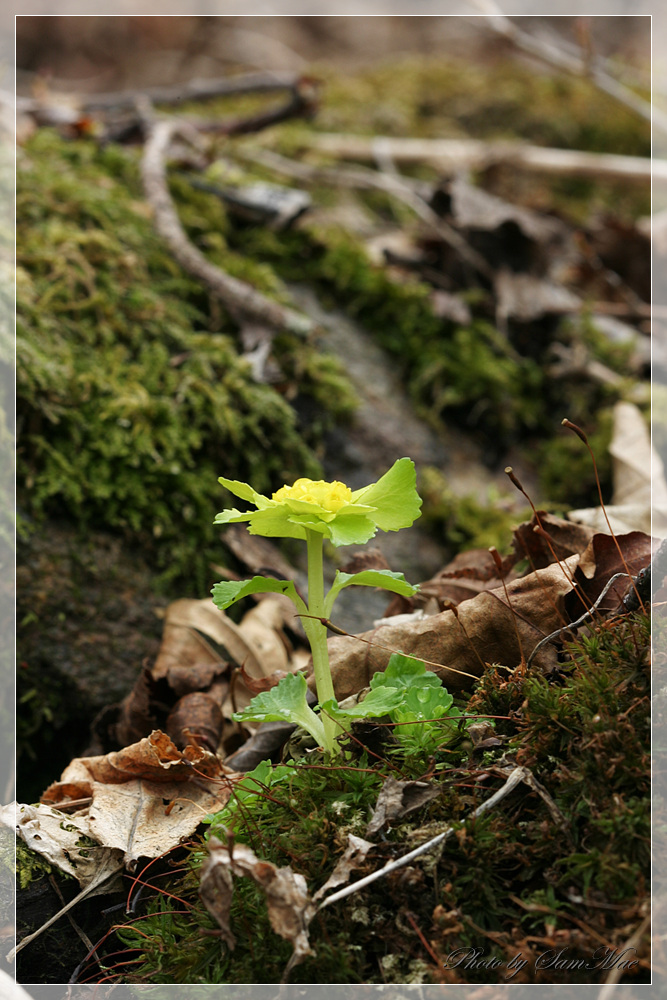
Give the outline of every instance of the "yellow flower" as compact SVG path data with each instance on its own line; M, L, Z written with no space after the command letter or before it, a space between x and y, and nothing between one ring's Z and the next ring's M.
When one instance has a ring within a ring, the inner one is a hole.
M314 531L331 540L334 545L362 544L374 536L378 528L387 532L410 526L420 514L421 500L416 490L416 476L413 461L402 457L375 483L354 491L341 482L315 481L303 478L280 488L269 498L259 494L247 484L220 477L219 482L238 497L254 505L257 510L245 512L229 508L216 515L215 524L247 521L249 533L272 537L289 537L306 539L308 531Z
M272 499L280 503L285 502L289 504L289 500L303 501L320 507L324 511L336 514L344 505L352 503L352 490L341 482L335 481L331 483L321 480L315 481L305 478L300 478L291 486L284 486L272 494Z

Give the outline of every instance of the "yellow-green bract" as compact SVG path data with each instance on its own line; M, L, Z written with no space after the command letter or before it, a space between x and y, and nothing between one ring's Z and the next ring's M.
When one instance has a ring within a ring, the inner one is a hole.
M421 500L417 492L415 466L409 458L401 458L376 482L353 492L342 483L299 479L291 486L284 486L268 498L258 493L245 483L220 477L219 482L237 497L254 505L258 509L244 512L234 509L225 509L215 517L215 524L247 522L249 533L272 537L308 538L307 532L313 531L330 540L334 546L364 543L374 536L377 530L392 531L408 527L420 516Z

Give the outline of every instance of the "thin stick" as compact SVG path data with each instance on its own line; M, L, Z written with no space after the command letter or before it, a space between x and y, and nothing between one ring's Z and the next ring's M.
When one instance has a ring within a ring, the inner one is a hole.
M621 572L614 575L607 583L595 603L578 619L574 622L559 629L542 639L535 647L530 655L527 665L529 668L535 656L544 645L557 639L567 632L573 632L579 627L584 624L593 617L593 613L598 607L607 594L613 584L623 577L626 577L626 573Z
M351 885L349 885L327 897L318 907L318 911L332 903L340 900L366 886L383 876L405 865L414 859L430 851L455 833L456 827L451 827L402 857L386 864L383 868L364 877ZM470 814L470 819L475 819L492 808L503 799L520 783L527 780L529 775L532 779L532 773L525 767L516 767L510 774L502 787Z
M311 183L320 179L336 186L381 190L403 202L470 266L488 278L493 278L493 272L485 258L473 248L461 234L438 215L421 195L409 178L368 169L358 168L354 170L333 170L329 168L318 168L302 163L298 163L266 150L246 150L236 152L241 157L261 164L278 173L286 174Z
M600 503L610 534L613 540L622 564L626 573L630 579L638 601L642 611L645 613L645 607L637 588L633 576L630 571L608 517L602 494L601 485L596 462L595 455L586 435L582 429L567 418L564 418L561 423L576 434L585 445L591 457Z
M166 161L171 140L177 136L200 148L203 139L197 130L176 119L148 121L148 137L141 165L141 174L146 197L153 209L156 229L168 245L176 260L185 270L206 285L230 311L236 311L274 329L285 329L301 335L309 334L315 326L310 319L269 299L248 284L231 276L210 262L189 240L182 226L169 192L166 173Z
M16 955L46 930L62 916L64 915L82 899L94 892L101 885L116 875L122 868L121 864L117 869L111 872L101 870L86 887L79 892L76 896L34 932L21 940L7 955L7 961L12 962Z

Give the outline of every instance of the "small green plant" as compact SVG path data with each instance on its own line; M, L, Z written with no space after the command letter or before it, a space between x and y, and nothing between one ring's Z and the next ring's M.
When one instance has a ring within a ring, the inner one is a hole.
M245 483L220 478L220 483L241 499L254 505L256 509L244 513L235 509L223 510L215 519L216 525L247 521L249 533L273 537L299 538L306 541L308 557L308 603L298 594L294 582L257 576L245 581L217 583L212 590L213 601L222 611L247 595L270 592L286 594L295 605L310 644L318 698L321 712L319 716L306 704L307 686L303 674L290 674L272 689L256 696L244 711L235 715L236 720L274 721L279 720L292 722L305 728L325 750L333 754L339 750L335 739L338 729L345 729L353 719L387 714L403 700L399 688L376 685L362 703L344 711L336 703L328 655L326 625L337 597L344 588L353 585L380 587L405 596L412 596L418 589L407 582L402 574L384 570L367 570L352 574L337 571L331 589L325 594L323 567L323 544L325 537L335 546L366 543L379 530L392 531L408 527L420 516L421 500L417 492L415 466L409 458L401 458L378 481L354 492L343 483L299 479L291 486L284 486L267 499Z

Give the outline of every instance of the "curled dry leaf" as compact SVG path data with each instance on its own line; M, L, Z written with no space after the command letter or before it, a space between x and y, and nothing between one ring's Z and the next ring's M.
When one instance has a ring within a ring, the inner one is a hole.
M215 753L221 738L223 723L223 716L218 702L209 694L197 691L187 694L180 698L168 716L166 723L166 732L175 745L182 749L191 743Z
M167 609L160 652L153 666L144 668L131 692L122 703L113 733L121 747L136 743L154 729L165 728L180 746L186 744L181 735L184 729L203 733L205 745L213 749L236 739L238 730L230 725L222 729L218 717L218 709L224 718L230 718L233 712L247 706L255 692L252 685L277 671L290 669L289 648L282 634L285 612L279 600L264 600L245 615L238 626L209 600L182 600L174 601ZM235 679L233 693L230 686L231 670L243 667L243 677ZM217 732L217 743L212 742Z
M564 559L574 554L581 554L587 546L594 533L593 528L565 520L540 509L530 521L522 523L513 531L513 545L517 559L527 558L532 569L540 569L560 559ZM534 531L537 526L541 526L547 534L548 538L541 532Z
M401 781L390 776L385 781L378 797L374 811L366 831L369 836L375 834L386 824L398 819L421 807L439 796L443 790L425 781Z
M575 580L584 597L584 604L595 602L608 582L615 574L626 572L626 567L633 577L650 564L652 553L658 548L658 542L643 532L635 531L624 535L613 536L602 533L595 534L582 554L575 575ZM618 606L620 600L632 585L630 580L626 578L618 581L605 597L603 607L611 611ZM575 618L585 610L580 598L573 594L567 601L568 610Z
M157 857L193 833L206 814L220 810L228 799L234 774L214 755L198 747L188 746L181 753L165 733L158 731L134 745L104 756L74 759L64 771L59 782L52 784L42 796L41 803L55 807L73 799L92 798L91 805L76 814L76 823L85 822L92 838L102 845L122 852L125 864L132 867L140 857Z
M459 605L456 615L450 610L414 622L392 625L391 620L381 627L356 637L336 637L329 640L329 652L336 694L339 701L367 686L373 673L384 669L392 652L397 651L426 660L428 669L436 673L450 691L469 690L474 680L468 675L481 676L487 664L498 663L515 668L521 661L521 652L527 658L540 639L561 627L568 619L565 613L564 598L572 589L571 577L580 557L576 555L508 583L509 605L503 587L481 593ZM550 665L554 650L545 650L535 660L544 667Z
M304 876L288 867L279 868L270 862L258 858L249 847L238 843L229 848L212 836L208 842L209 856L202 866L199 893L203 903L217 922L229 947L234 948L235 937L230 927L230 909L233 892L232 875L251 878L265 894L269 918L274 931L292 943L294 951L290 963L290 968L312 952L309 944L308 925L314 912Z

